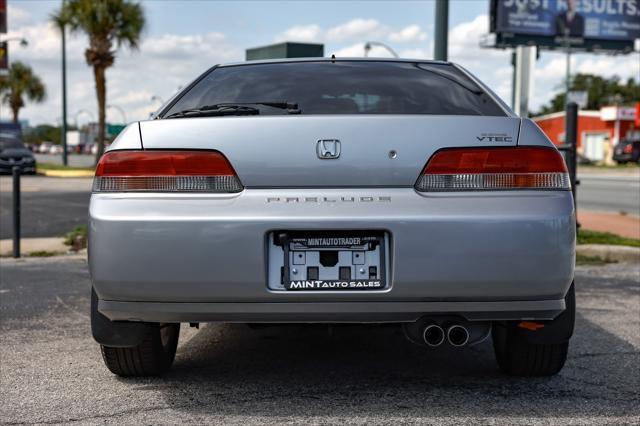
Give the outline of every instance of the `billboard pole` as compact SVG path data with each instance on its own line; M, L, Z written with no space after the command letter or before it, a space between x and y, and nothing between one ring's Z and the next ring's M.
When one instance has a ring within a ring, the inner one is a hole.
M571 81L571 73L570 75L571 69L571 46L568 34L565 34L565 39L566 61L566 65L565 88L565 109L569 102L569 96Z
M62 114L61 133L62 155L62 161L64 166L68 166L67 149L67 115L66 82L66 53L65 26L64 24L60 26L61 31L62 47Z
M448 61L448 56L447 48L448 46L448 14L449 0L436 0L435 11L435 32L434 55L434 60Z

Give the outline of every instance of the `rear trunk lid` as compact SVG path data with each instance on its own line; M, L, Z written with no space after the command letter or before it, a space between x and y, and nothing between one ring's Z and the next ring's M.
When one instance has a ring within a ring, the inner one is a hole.
M428 159L439 149L449 147L511 146L517 145L520 119L512 117L403 115L313 115L299 116L217 117L151 120L140 123L143 149L200 149L220 151L228 158L245 187L409 187L414 185ZM337 158L323 159L322 155Z

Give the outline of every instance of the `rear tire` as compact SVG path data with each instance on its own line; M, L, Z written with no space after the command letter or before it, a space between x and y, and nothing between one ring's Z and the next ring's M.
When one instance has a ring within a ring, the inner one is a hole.
M563 367L566 361L569 342L545 344L517 341L510 336L509 330L496 327L493 333L493 340L495 353L497 362L501 370L509 375L520 376L551 376L557 374Z
M545 326L539 331L530 331L517 327L517 322L494 324L492 332L494 350L497 362L501 370L509 375L520 376L551 376L557 374L563 367L567 359L569 340L573 332L575 316L575 291L573 283L565 297L566 310L553 321L541 322Z
M101 350L104 362L108 369L117 376L128 377L158 376L169 370L174 360L179 336L180 324L159 324L150 327L141 343L133 347L113 347L101 345Z

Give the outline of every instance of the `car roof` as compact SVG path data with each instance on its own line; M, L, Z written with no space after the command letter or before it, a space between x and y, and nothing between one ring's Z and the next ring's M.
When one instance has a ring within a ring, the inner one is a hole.
M355 61L360 62L381 62L426 63L445 65L453 65L451 62L445 61L422 59L396 58L352 57L311 57L307 58L293 58L271 59L246 61L218 64L217 67L225 67L264 64L293 63L308 62L351 62Z

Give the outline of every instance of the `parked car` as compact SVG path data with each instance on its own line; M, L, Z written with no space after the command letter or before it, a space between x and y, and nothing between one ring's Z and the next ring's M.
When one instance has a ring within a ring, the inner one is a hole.
M92 330L109 371L122 376L160 375L173 364L181 323L220 322L273 323L400 323L408 339L427 348L472 346L492 335L498 365L509 375L552 376L563 368L574 324L575 304L573 281L576 231L575 214L568 173L561 155L533 121L516 116L491 90L458 65L436 61L329 59L314 58L221 65L209 69L170 102L155 119L133 123L123 131L97 165L89 211L89 261L92 283Z
M26 147L24 145L21 139L17 138L16 135L0 132L0 174L12 173L13 166L19 166L23 174L36 174L36 161L31 151Z
M640 139L624 139L617 144L614 149L613 160L620 164L632 162L640 163Z
M43 153L47 154L51 151L50 150L53 145L51 142L45 142L47 141L43 142L42 142L39 147L39 153Z
M63 150L62 146L58 145L51 145L49 149L49 154L62 154Z

